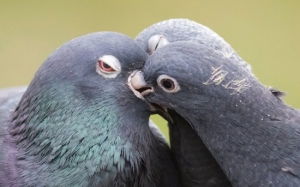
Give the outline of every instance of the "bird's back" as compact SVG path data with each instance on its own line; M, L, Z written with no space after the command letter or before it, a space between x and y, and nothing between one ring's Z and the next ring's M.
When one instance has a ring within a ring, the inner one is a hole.
M0 125L2 126L8 120L9 116L13 111L19 102L22 96L26 90L28 88L25 86L21 87L17 87L2 89L0 89ZM0 132L0 136L1 134L3 132Z
M8 134L8 130L7 128L10 123L9 122L10 116L11 114L15 109L27 88L28 87L22 86L24 87L17 87L2 89L0 89L0 184L6 186L11 186L11 181L13 180L13 176L15 176L15 171L13 167L7 167L13 165L8 165L13 162L14 156L13 157L14 152L8 143L7 143L5 138Z
M3 137L6 133L5 126L9 121L9 117L10 115L14 110L19 102L27 87L25 86L21 87L17 87L2 89L0 89L0 137L1 143L3 138Z

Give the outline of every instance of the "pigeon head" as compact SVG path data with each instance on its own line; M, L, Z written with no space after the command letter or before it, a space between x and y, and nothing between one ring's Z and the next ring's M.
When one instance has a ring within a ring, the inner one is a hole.
M223 54L207 46L191 42L175 42L164 47L152 54L147 61L142 71L136 72L133 78L133 82L141 82L140 86L135 83L142 96L152 103L156 103L165 108L176 111L182 115L185 114L189 115L190 112L196 110L198 111L196 118L208 115L200 115L201 112L207 112L211 110L212 114L224 105L224 99L238 101L244 97L245 93L248 93L255 84L259 84L256 78L249 73L246 69L233 63L231 58L225 58ZM191 120L190 116L183 116L187 121ZM147 89L141 89L142 85L147 85ZM234 103L231 110L235 110Z
M174 113L175 112L184 118L194 129L198 129L200 133L209 132L211 136L218 133L218 130L222 131L222 128L214 126L214 121L223 119L228 114L236 121L235 114L244 114L238 117L244 118L249 115L249 108L256 107L265 100L270 100L270 105L283 102L274 95L243 67L234 65L231 58L226 58L220 53L206 46L190 42L176 42L164 47L154 53L148 58L142 71L136 72L132 79L133 82L142 82L135 87L140 93L140 97L144 97L148 102L153 103ZM261 96L257 98L257 93ZM209 136L204 134L204 137Z
M144 50L151 54L158 49L170 43L181 41L189 41L199 43L216 50L223 54L226 57L236 58L235 63L237 63L251 72L251 66L247 63L241 59L241 58L227 42L220 36L209 28L196 22L186 19L171 19L163 21L153 24L139 33L135 40Z
M85 104L97 103L101 103L103 97L107 97L108 94L112 97L118 94L122 95L122 97L126 97L124 93L128 90L126 85L124 84L130 72L136 68L141 68L147 58L147 54L140 49L129 37L121 34L109 32L108 32L90 34L71 40L52 53L37 72L29 88L30 92L36 92L44 95L45 93L55 97L60 100L70 98L70 103L78 101L92 102ZM114 99L120 99L121 102L123 99L118 96ZM56 90L62 92L64 93L55 93Z
M141 69L149 55L131 39L124 35L111 32L100 32L83 36L72 40L61 46L49 56L36 73L32 81L13 114L11 118L10 133L14 143L22 156L20 166L27 169L19 172L30 181L31 186L46 184L71 186L77 182L83 186L96 186L101 180L103 185L114 184L118 185L116 178L119 171L123 182L127 184L138 179L129 178L129 174L136 177L141 168L141 163L146 162L141 158L145 158L149 147L153 142L153 135L149 128L150 109L146 103L135 97L126 83L131 72L135 69ZM33 178L39 176L39 181ZM64 182L59 181L65 177Z
M15 123L13 134L25 133L33 128L39 131L39 125L48 124L40 129L50 129L46 132L49 136L51 131L59 132L60 128L64 128L70 123L80 124L85 123L88 127L90 123L98 123L94 128L103 128L100 124L109 121L114 122L118 119L116 115L122 107L137 101L126 84L129 75L132 70L142 67L148 55L128 37L121 34L109 32L96 33L90 34L72 40L63 45L51 54L42 65L35 75L35 76L23 97L15 113L14 119ZM55 123L56 120L62 123L66 122L64 126L56 124L55 128L48 123ZM141 101L137 107L147 108ZM79 127L73 124L68 130ZM38 138L34 136L27 137L33 139ZM128 109L128 111L133 111L136 109ZM35 135L42 135L39 132ZM26 126L22 125L24 123L28 124ZM23 120L20 121L21 116Z
M299 112L289 107L279 98L257 80L249 71L233 62L234 59L225 57L220 53L204 45L190 42L176 42L167 45L153 53L147 60L143 69L132 77L132 81L141 82L135 88L145 100L168 110L171 116L182 116L203 141L233 185L240 185L247 184L257 186L263 186L276 181L283 176L287 181L297 179L293 176L298 175L298 169L294 170L292 175L285 173L285 168L297 164L292 159L297 159L299 154L288 146L294 146L293 142L287 144L286 139L297 139L299 130L298 126L293 125L299 123Z

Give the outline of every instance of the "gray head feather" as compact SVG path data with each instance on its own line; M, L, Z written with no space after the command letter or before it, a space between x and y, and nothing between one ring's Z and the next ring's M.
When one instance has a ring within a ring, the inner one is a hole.
M237 63L241 66L245 68L251 73L251 66L241 58L227 42L221 37L216 33L207 27L196 22L186 19L170 19L154 24L140 32L135 39L140 46L146 51L150 54L157 49L169 43L180 41L190 41L199 43L207 46L222 54L225 57L229 57L238 59L233 63ZM160 43L163 42L163 44Z

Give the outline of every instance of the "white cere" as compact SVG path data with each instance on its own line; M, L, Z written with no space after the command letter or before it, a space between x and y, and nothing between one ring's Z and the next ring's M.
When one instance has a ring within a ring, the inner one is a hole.
M151 54L158 49L168 44L169 42L165 36L163 35L153 35L148 41L148 50L149 54Z
M139 89L147 85L146 84L146 83L143 76L141 71L134 71L134 75L133 73L130 80L131 86L135 89Z

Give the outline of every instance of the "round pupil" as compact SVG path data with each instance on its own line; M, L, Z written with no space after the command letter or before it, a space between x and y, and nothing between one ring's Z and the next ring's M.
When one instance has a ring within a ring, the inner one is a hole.
M103 67L106 69L110 69L111 67L107 64L103 62Z
M162 81L162 85L167 89L171 89L173 87L173 83L169 80L167 79L163 79Z

